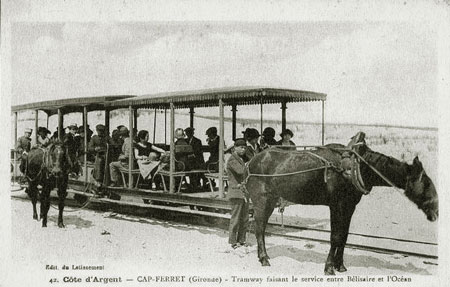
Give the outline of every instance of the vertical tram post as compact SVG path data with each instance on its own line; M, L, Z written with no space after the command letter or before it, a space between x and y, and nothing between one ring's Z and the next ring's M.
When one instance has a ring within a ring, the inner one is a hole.
M237 110L237 106L238 105L234 104L232 106L231 112L232 110L232 136L233 142L236 138L236 118Z
M169 191L170 193L174 193L175 189L175 180L174 176L175 168L175 151L174 138L175 118L174 105L171 101L170 106L170 180L169 185L170 183Z
M219 140L220 138L219 145L219 179L218 177L219 183L219 197L222 198L224 197L224 183L223 179L224 175L224 108L223 101L220 97L219 102Z
M133 108L130 104L129 109L129 139L130 143L129 148L129 159L128 173L129 171L128 178L128 187L132 189L133 183L133 177L132 172L134 155L133 152L133 139L135 135L134 134L134 122L133 124L134 117L134 113Z
M286 111L287 107L286 105L286 101L284 101L281 103L282 117L282 131L283 133L286 129Z
M35 144L39 143L38 142L38 134L39 120L38 118L39 114L38 110L35 110L35 131L34 136Z
M85 184L89 183L88 182L88 175L87 162L88 142L88 125L87 108L85 105L83 108L83 117L82 122L83 120L84 136L84 166L85 180Z
M62 112L60 108L58 108L58 138L61 142L62 141L63 129L64 129L63 124L63 116Z
M322 145L324 145L324 134L325 130L324 119L324 105L325 101L323 99L322 101L322 136L321 134L322 138Z
M195 112L193 107L190 107L190 112L189 110L190 118L190 127L193 128L194 126L194 116Z

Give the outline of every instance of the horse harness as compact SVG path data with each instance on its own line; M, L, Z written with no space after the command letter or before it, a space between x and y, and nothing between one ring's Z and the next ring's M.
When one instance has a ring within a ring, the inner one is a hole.
M321 167L314 168L287 173L277 174L258 174L250 173L249 168L250 161L246 163L246 171L247 175L242 184L246 185L250 177L278 177L296 175L324 169L324 182L327 183L327 172L329 168L331 168L342 174L345 179L350 180L353 186L360 192L365 195L369 194L371 190L371 187L367 188L362 178L360 170L361 162L365 164L392 187L399 189L394 184L364 159L357 151L357 147L364 143L357 143L345 148L334 148L322 146L316 148L335 150L338 151L343 151L342 155L341 165L337 166L333 163L323 157L309 151L291 151L275 150L280 152L308 154L309 155L319 159L323 164Z
M27 178L29 182L34 182L39 179L39 178L43 173L44 171L48 171L49 163L51 162L50 157L50 150L56 145L51 145L47 147L49 148L35 147L35 149L39 149L43 152L42 159L42 163L38 173L37 174L34 178L32 178L28 175L26 174L28 173L29 157L27 157L25 173ZM46 173L46 177L48 180L49 176L48 172L46 172Z

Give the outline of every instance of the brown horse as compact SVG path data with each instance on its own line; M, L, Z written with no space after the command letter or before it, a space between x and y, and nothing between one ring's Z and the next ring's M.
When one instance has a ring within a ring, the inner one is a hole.
M27 191L28 195L31 199L33 207L33 219L40 220L37 214L36 205L39 196L38 185L42 185L42 190L40 194L40 217L42 220L42 227L47 227L47 215L50 205L50 191L56 187L59 188L57 192L59 199L59 208L58 225L60 228L65 227L63 223L63 217L64 203L67 193L69 161L66 147L65 147L60 143L56 143L49 146L47 150L36 148L29 151L27 158L25 175L27 179L28 185Z
M276 148L266 150L256 155L248 164L248 176L246 186L253 203L255 222L255 231L257 240L259 260L263 266L270 266L269 259L265 246L265 231L267 223L279 198L282 197L294 203L308 205L329 205L331 221L331 245L328 257L325 264L325 275L334 275L335 271L344 272L348 269L344 266L343 256L351 219L356 206L362 197L362 193L344 175L341 166L342 156L346 146L338 144L331 144L309 152L286 151ZM434 184L425 172L417 156L411 165L371 150L362 141L357 151L369 165L362 163L360 167L360 173L365 186L369 190L374 186L388 186L387 180L399 188L405 190L405 195L423 211L429 221L435 221L438 216L438 197ZM383 180L370 166L387 178ZM326 164L328 168L323 168Z

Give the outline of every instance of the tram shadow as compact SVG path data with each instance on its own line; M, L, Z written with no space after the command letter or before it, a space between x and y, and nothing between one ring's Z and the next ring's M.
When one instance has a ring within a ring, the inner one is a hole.
M357 255L346 253L344 257L345 264L350 271L341 274L344 275L351 275L351 268L370 268L380 270L389 270L389 273L404 272L419 275L432 275L427 269L418 267L411 262L404 263L404 261L396 263L389 260L398 260L390 255L384 255L390 258L382 259L369 255ZM272 259L287 257L301 263L309 263L324 264L327 254L323 252L314 251L317 245L326 245L322 243L313 244L307 243L304 250L290 245L274 245L267 248L267 252Z

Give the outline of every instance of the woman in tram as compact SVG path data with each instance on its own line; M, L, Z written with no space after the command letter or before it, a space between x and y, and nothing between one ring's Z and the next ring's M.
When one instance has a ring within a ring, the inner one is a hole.
M144 180L148 179L154 169L158 166L159 162L158 160L159 156L157 153L164 153L166 151L148 142L149 136L149 132L145 130L142 130L138 132L137 138L137 142L134 146L134 155L139 167L142 176Z
M246 146L246 151L244 157L245 161L248 162L252 158L258 153L261 152L261 148L258 142L260 135L258 130L253 128L247 128L243 133L245 138L247 147Z
M38 130L38 134L36 146L40 147L45 148L50 144L50 138L47 136L52 133L46 128L44 127L39 127Z
M290 139L293 137L293 133L290 129L286 129L280 134L281 140L277 142L277 146L278 145L283 147L283 149L290 150L296 150L296 144Z
M270 147L271 146L277 145L277 141L275 139L275 130L271 127L266 127L263 132L260 141L260 145L263 150Z

